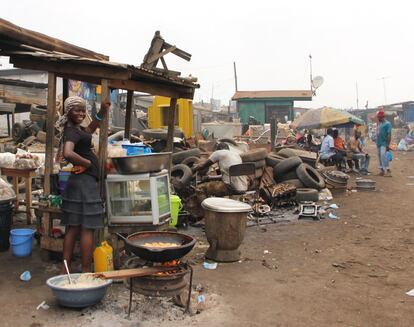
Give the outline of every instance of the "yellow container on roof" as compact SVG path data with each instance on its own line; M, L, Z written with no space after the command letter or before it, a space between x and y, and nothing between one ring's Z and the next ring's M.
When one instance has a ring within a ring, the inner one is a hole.
M159 96L155 96L152 105L148 109L148 124L149 128L164 128L168 126L169 110L170 102L170 98L166 97ZM186 138L193 135L193 118L192 101L187 99L178 99L175 117L175 126L181 128Z

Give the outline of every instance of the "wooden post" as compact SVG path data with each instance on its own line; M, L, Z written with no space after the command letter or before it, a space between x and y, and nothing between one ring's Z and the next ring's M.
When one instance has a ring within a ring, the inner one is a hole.
M104 194L105 189L104 185L107 155L108 130L109 126L109 112L100 123L99 142L99 149L98 160L100 172L99 180L100 184L101 196L105 199L105 192ZM102 103L109 100L109 89L107 80L102 80L101 85L102 85L101 102Z
M125 125L124 138L129 139L130 139L131 121L132 110L133 94L135 92L128 90L127 93L126 113L125 116Z
M171 98L170 102L168 127L168 131L166 145L165 152L172 152L173 150L173 141L175 126L175 118L177 99L175 98Z
M10 115L11 114L7 113L7 122L8 136L11 137L11 132L10 119Z
M69 87L68 83L70 81L66 78L63 78L62 83L62 100L60 112L62 115L64 112L64 102L69 96Z
M55 121L56 99L56 74L49 72L48 75L48 87L47 110L46 133L46 150L45 157L44 190L45 195L50 195L50 177L53 172L54 158L54 140L55 136L54 134L55 126L54 128Z
M275 119L273 118L271 121L271 128L270 132L271 136L271 151L274 151L276 139L277 124Z

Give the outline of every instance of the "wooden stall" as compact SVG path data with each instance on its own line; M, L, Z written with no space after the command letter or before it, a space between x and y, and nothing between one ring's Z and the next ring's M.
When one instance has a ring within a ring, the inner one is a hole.
M157 31L154 37L149 50L141 67L109 61L109 57L15 25L0 18L0 55L9 57L14 67L45 71L48 73L47 117L45 177L44 191L46 195L50 193L50 177L53 171L54 157L54 120L56 113L56 81L57 77L88 82L102 86L102 101L108 100L110 89L122 89L128 91L127 112L125 131L129 137L132 96L134 91L170 97L171 101L170 108L175 108L177 98L193 99L195 89L199 87L192 78L186 78L180 77L180 73L168 70L164 58L167 53L172 53L186 60L190 59L191 55L165 42ZM63 251L63 242L50 236L53 220L59 216L59 209L43 209L42 220L43 234L41 238L41 247L48 250L57 251ZM105 179L105 164L107 156L107 133L102 131L108 131L108 116L100 124L99 149L98 158L101 170L100 182ZM174 118L175 110L170 110L167 150L171 150L173 143ZM162 62L163 68L156 68L158 61ZM103 192L104 183L100 184Z

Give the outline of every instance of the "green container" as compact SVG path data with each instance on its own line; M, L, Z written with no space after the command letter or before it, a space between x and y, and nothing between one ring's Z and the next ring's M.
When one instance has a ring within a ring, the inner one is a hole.
M178 221L178 215L180 211L183 207L180 197L176 195L171 195L170 198L171 215L171 219L169 225L173 227L174 227L177 225Z

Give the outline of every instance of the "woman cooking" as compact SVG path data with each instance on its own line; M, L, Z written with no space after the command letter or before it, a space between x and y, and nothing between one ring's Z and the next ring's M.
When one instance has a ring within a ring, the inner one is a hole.
M80 126L86 116L86 100L76 96L66 98L64 105L64 114L57 122L57 128L63 129L63 134L60 145L58 157L64 158L73 165L72 173L62 196L62 212L61 223L66 226L63 247L63 257L70 265L76 239L80 233L80 246L82 258L82 272L91 272L92 255L94 244L94 230L103 227L103 205L98 188L99 169L98 160L92 149L92 135L98 127L100 122L107 113L111 102L102 103L100 112L96 114L93 120L88 127Z

